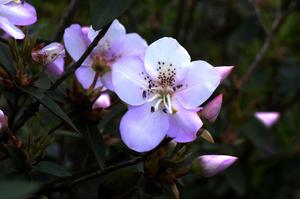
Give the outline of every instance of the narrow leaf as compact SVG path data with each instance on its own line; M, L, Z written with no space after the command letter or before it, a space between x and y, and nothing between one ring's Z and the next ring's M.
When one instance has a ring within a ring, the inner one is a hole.
M7 199L20 199L29 198L30 194L34 192L39 188L39 184L35 183L28 182L24 181L15 181L5 180L1 180L0 183L0 198Z
M98 164L100 168L103 168L104 166L105 152L105 148L102 137L96 123L93 123L89 121L82 121L81 123L80 121L80 126L78 127L83 134L86 139L89 146L94 154Z
M7 45L2 42L0 42L0 65L3 65L8 72L10 73L14 73L15 69L14 68L12 54L11 56L10 50L8 46L9 45Z
M34 168L39 171L52 175L59 177L67 177L72 175L68 170L60 165L57 164L52 162L46 161L42 161L38 163Z
M79 130L78 130L69 117L59 106L59 105L52 100L49 96L45 95L42 89L33 88L33 87L28 88L24 88L18 87L18 88L27 93L33 96L42 104L51 112L58 117L64 121L72 128L78 133L80 134Z

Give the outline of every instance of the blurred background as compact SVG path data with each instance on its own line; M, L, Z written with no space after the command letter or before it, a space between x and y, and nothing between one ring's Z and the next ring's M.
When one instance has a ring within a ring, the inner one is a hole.
M192 60L205 60L215 66L235 66L231 74L213 95L223 93L223 104L220 116L214 124L206 127L214 138L216 144L211 144L199 139L193 146L193 151L197 154L225 154L234 155L239 158L237 162L223 173L211 178L204 178L191 174L181 178L182 184L178 188L183 199L206 198L219 199L223 198L290 199L300 199L300 87L300 8L297 1L283 0L163 0L159 1L147 0L134 0L130 7L119 19L124 25L128 32L136 32L146 39L149 44L164 36L176 38L187 50L191 54ZM60 130L55 133L55 141L48 146L44 158L56 162L72 171L86 171L95 166L96 162L85 142L72 133L66 130ZM47 40L53 33L68 4L66 0L34 0L30 2L36 7L39 19L37 24L29 28L40 39ZM106 126L103 131L110 143L106 152L107 164L118 162L129 157L130 152L123 144L119 142L118 125L119 116ZM31 133L37 136L41 134L41 129L51 129L57 120L46 111L41 111L22 128L23 136ZM96 198L98 187L95 180L83 184L69 193L70 198ZM77 10L70 22L88 26L91 24L89 14L88 1L80 1ZM264 125L254 117L255 112L274 111L281 113L278 122L269 128ZM149 194L143 198L169 198L169 196L153 191L153 195ZM141 198L137 194L134 198ZM120 111L125 112L123 107Z

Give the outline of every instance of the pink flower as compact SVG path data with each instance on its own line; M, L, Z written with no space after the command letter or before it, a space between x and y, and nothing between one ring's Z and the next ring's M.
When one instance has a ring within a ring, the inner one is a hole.
M29 4L23 1L19 0L0 0L0 28L6 32L8 34L16 39L22 39L25 37L24 33L16 26L26 26L34 24L37 20L36 11L34 7L33 7Z
M219 84L221 78L213 66L206 62L200 60L191 62L190 54L174 39L170 38L162 38L151 44L146 50L144 60L137 56L128 57L121 59L114 64L112 70L112 80L115 91L120 98L129 105L129 109L123 117L121 121L120 128L121 138L128 147L136 151L141 152L148 151L156 147L163 139L166 135L172 138L177 142L190 142L196 139L196 135L202 124L197 112L199 106L208 99Z
M102 73L106 70L110 70L110 68L115 62L121 58L128 56L143 56L147 44L138 34L134 33L126 34L126 30L122 24L120 24L118 20L114 20L114 21L104 36L92 52L86 59L81 67L77 69L76 74L77 79L85 89L88 89L92 84L95 78L96 74ZM90 43L91 43L98 33L99 32L92 29L93 28L82 27L76 24L74 24L65 30L64 36L64 40L65 46L68 52L75 61L77 61L85 51ZM111 80L111 72L106 72L102 77L98 76L95 88L99 87L103 85L107 88L113 90Z
M211 177L223 171L232 165L237 159L237 157L225 155L202 155L204 156L199 156L197 160L198 160L198 164L199 164L202 170L202 175L205 177Z
M255 117L267 127L272 127L278 120L280 116L280 113L276 112L256 112L255 115Z
M222 104L223 94L221 94L219 95L206 104L201 112L201 116L202 116L208 120L209 122L214 123L217 118L220 112Z
M40 49L34 50L32 52L32 57L35 62L42 63L46 65L47 65L47 70L51 73L58 76L64 73L64 66L65 50L63 45L59 43L55 42L52 43Z
M232 71L234 67L235 66L217 66L219 67L215 67L215 68L221 77L221 82L225 80L230 74Z
M0 110L0 129L1 129L7 125L7 120L5 115L1 109Z
M110 98L109 94L105 93L103 94L101 94L94 103L92 107L93 109L100 108L104 108L104 109L109 107L111 105Z

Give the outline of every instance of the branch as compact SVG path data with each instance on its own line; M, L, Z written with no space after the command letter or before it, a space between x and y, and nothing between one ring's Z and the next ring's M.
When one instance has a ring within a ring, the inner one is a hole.
M63 35L65 27L68 26L71 20L75 13L77 6L79 2L78 0L71 0L67 9L65 13L61 19L59 23L58 28L52 39L52 41L60 41Z
M273 22L271 30L267 36L260 50L257 54L254 60L247 71L241 79L236 87L240 90L243 86L250 78L253 74L256 69L259 65L266 53L270 46L271 42L278 31L287 18L297 6L299 2L297 1L292 1L289 5L285 12L277 15Z
M75 185L82 183L88 180L103 176L119 169L134 165L145 160L154 153L169 143L172 139L170 138L165 138L160 145L151 151L146 153L140 157L116 165L110 166L107 167L101 170L96 170L89 173L80 174L76 176L69 177L44 185L36 194L36 195L45 194L53 192L63 192L72 187Z
M78 61L72 64L69 68L60 78L55 81L53 85L48 89L50 90L55 90L59 85L79 68L97 45L100 40L105 34L109 28L111 24L112 23L109 23L102 29L94 39L83 54Z

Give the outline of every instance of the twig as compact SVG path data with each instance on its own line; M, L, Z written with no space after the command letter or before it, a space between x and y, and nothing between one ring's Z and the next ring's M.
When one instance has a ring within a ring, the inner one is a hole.
M84 53L77 62L76 62L70 66L68 71L62 75L59 79L57 79L54 83L49 89L50 90L54 90L66 79L72 74L74 73L76 69L80 67L88 56L89 56L92 51L97 45L101 38L104 36L111 24L110 22L109 24L104 27L98 34L94 39L90 45L88 47Z
M255 70L259 65L259 64L266 53L270 45L272 40L280 28L281 26L293 10L295 9L299 2L297 1L292 1L289 5L285 12L281 14L277 15L273 22L271 30L267 36L260 50L257 54L254 60L247 71L241 79L237 86L239 90L243 87L243 86L250 78Z
M58 28L52 39L52 41L60 41L63 35L65 27L68 26L71 20L75 13L77 6L79 2L78 0L71 0L67 9L65 13L61 19L59 23Z
M260 15L260 11L258 7L254 1L255 0L249 0L249 1L252 5L254 9L255 13L256 16L262 28L267 35L268 35L270 31L269 30L269 29L266 24L265 24L263 19L262 18L261 13Z
M44 186L36 193L37 195L50 193L53 192L63 192L75 185L79 184L88 180L103 176L119 169L134 165L145 160L155 152L167 144L173 139L170 138L166 138L160 145L151 151L146 153L142 156L135 159L124 162L116 165L110 166L107 167L101 170L96 170L89 173L80 174L76 176L64 178L60 180L47 184Z

